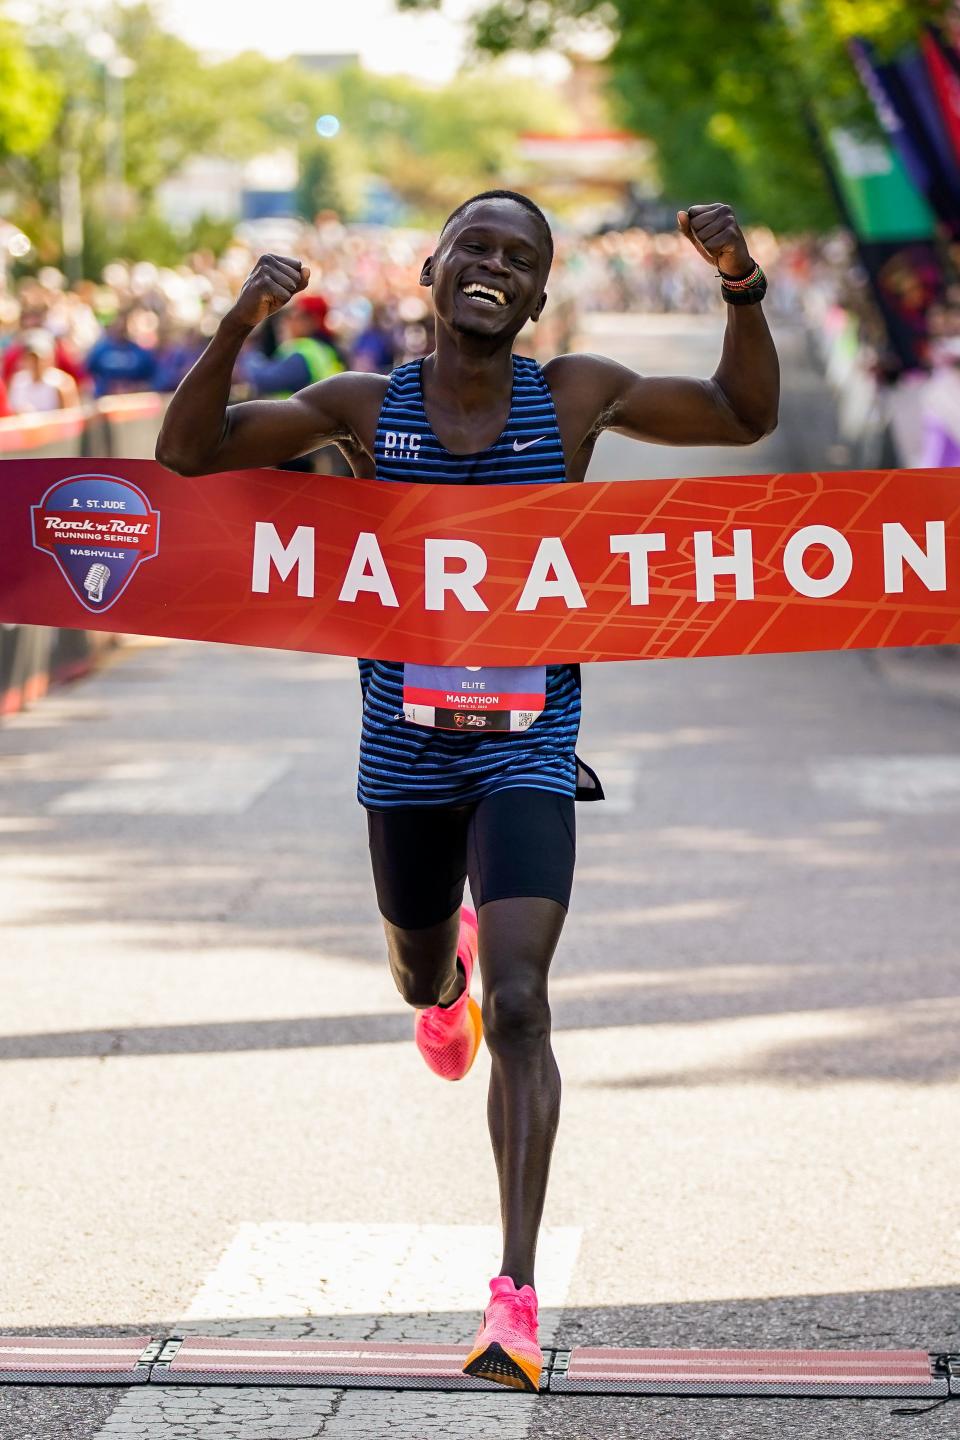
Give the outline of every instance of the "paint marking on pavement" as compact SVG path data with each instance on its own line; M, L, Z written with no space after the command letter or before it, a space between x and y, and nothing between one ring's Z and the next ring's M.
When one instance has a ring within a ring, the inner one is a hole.
M244 813L258 797L287 772L291 764L288 758L214 753L202 758L164 761L147 760L109 766L94 780L58 796L49 806L50 813L63 815L112 813L197 815L206 814L238 815Z
M333 1339L364 1339L374 1330L379 1341L453 1343L471 1338L500 1259L500 1230L482 1226L276 1222L242 1225L188 1308L181 1323L189 1332L252 1337L301 1338L306 1330L326 1332ZM469 1434L472 1440L526 1440L538 1400L535 1396L373 1391L333 1391L304 1387L157 1387L127 1390L95 1440L266 1440L379 1440L391 1429L410 1436ZM582 1238L580 1227L546 1227L540 1232L536 1283L541 1307L540 1342L550 1346L570 1285ZM312 1317L327 1317L328 1324L305 1325Z
M960 809L960 755L910 755L909 756L839 757L813 763L811 770L814 783L819 790L836 798L855 801L867 808L898 814L924 815L950 812Z
M482 1226L273 1222L264 1224L243 1224L183 1317L193 1325L196 1321L300 1316L407 1315L423 1312L478 1311L488 1294L488 1282L500 1265L500 1231L495 1227ZM559 1307L566 1296L579 1247L581 1231L578 1227L547 1227L541 1232L537 1265L538 1296L542 1307Z

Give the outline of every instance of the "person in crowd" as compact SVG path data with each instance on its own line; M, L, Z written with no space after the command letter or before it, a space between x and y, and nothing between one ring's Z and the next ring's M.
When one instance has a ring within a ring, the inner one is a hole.
M393 369L397 359L397 347L394 329L387 307L382 304L373 304L367 325L356 336L351 349L351 370L387 374Z
M132 339L129 332L129 313L121 310L109 324L103 337L94 344L86 359L87 368L93 380L95 397L99 398L108 395L138 391L148 391L154 388L156 376L156 359L153 353Z
M923 387L921 394L922 445L917 458L917 464L922 467L960 467L960 333L939 335L933 347L934 366L930 378Z
M178 326L165 319L161 321L156 354L156 367L154 377L154 387L161 393L172 393L201 354L207 342L197 326Z
M261 397L284 398L346 369L344 359L327 326L328 303L321 295L313 293L297 296L297 302L271 322L279 335L279 342L270 357L255 346L248 347L241 360L239 371L242 378ZM284 459L278 468L309 473L350 473L335 446L326 446L309 454Z
M27 332L19 348L19 359L10 380L8 392L8 404L15 414L54 411L75 406L79 403L79 393L76 381L55 363L55 344L52 336L42 329L34 329Z
M3 353L0 363L0 378L8 384L19 366L24 353L27 334L35 336L38 331L48 333L51 337L53 348L53 363L56 369L68 375L81 390L88 379L83 363L79 360L68 340L62 336L54 334L48 320L48 312L44 306L34 307L22 306L20 316L19 333Z
M328 304L318 293L298 296L298 302L283 313L280 319L280 342L272 356L268 357L255 349L247 350L244 359L244 375L259 395L282 396L293 394L309 385L344 371L346 366L327 326Z

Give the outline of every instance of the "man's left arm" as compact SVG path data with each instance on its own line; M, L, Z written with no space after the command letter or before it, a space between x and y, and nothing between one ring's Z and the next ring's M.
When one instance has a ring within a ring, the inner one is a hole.
M599 428L610 429L637 439L677 445L750 444L776 428L779 403L779 365L776 350L760 303L729 304L721 359L711 379L640 375L616 362L598 357L575 357L589 363L589 372L582 376L596 403ZM705 261L734 285L747 279L756 268L731 208L723 204L694 206L678 215L678 225Z

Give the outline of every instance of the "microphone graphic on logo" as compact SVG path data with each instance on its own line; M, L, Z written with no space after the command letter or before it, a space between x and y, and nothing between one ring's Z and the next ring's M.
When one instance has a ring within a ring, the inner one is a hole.
M110 569L102 563L95 563L89 569L83 583L90 600L95 603L99 603L103 598L104 588L111 575Z

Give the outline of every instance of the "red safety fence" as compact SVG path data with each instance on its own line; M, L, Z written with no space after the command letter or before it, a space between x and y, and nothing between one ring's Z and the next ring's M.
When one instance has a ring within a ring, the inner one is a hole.
M54 412L18 415L0 419L0 458L51 458L97 456L120 458L152 458L156 437L168 397L151 392L111 396L79 406Z
M168 397L151 392L112 396L57 412L14 416L0 419L0 459L48 459L78 457L152 458L157 434ZM0 626L0 716L12 714L39 699L53 685L64 683L91 671L105 651L117 643L117 637L80 630L30 626Z

